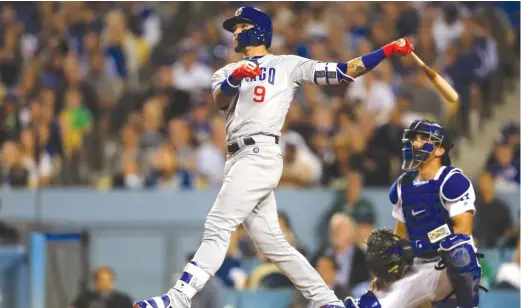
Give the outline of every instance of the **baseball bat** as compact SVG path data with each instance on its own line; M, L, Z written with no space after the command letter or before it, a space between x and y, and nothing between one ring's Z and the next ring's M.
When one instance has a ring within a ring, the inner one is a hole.
M431 82L443 97L450 103L454 103L458 102L459 97L458 93L454 90L452 86L449 85L447 81L442 78L437 72L432 69L427 65L413 52L410 53L414 60L424 71L427 77L429 78Z

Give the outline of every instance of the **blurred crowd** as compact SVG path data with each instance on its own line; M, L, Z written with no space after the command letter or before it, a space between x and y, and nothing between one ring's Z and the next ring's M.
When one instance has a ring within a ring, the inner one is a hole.
M0 5L0 132L2 185L11 187L90 186L101 188L129 188L201 189L220 186L223 178L225 125L222 115L212 105L210 79L214 71L227 63L241 60L231 49L232 36L221 28L222 21L233 14L241 3L212 3L68 2L14 3L5 2ZM393 58L351 84L329 87L306 85L297 92L284 127L282 142L285 164L280 187L333 186L351 171L361 174L367 186L387 186L400 171L400 145L402 130L412 119L420 116L438 121L450 128L456 140L471 138L470 131L492 115L493 107L501 103L506 89L517 75L519 47L519 5L513 2L484 3L398 2L375 3L363 2L271 2L255 4L273 17L274 34L271 52L275 54L293 54L326 61L345 61L370 52L399 37L408 36L415 42L415 49L428 64L442 73L460 94L461 103L453 108L447 106L409 57ZM490 162L490 169L495 176L503 171L501 159ZM496 157L508 156L499 145Z

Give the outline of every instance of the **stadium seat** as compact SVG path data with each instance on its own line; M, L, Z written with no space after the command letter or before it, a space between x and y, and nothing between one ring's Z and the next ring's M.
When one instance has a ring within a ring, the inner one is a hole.
M248 274L251 274L252 270L258 265L262 262L256 258L246 258L242 260L241 261L241 268L245 270Z
M245 291L241 292L239 299L239 304L238 308L267 308L265 307L274 308L287 308L290 304L294 295L294 289L288 289L286 290L272 290L266 291L262 290L256 291Z
M511 291L498 291L494 290L489 292L482 295L480 299L480 303L479 308L516 308L520 307L520 296L519 292Z
M262 289L284 289L291 288L293 287L293 283L291 281L287 276L282 273L273 273L268 275L263 278L262 279L259 286Z
M490 265L492 272L492 279L496 280L495 279L497 272L500 266L503 262L499 252L497 249L480 249L479 252L483 253L485 257L484 258L486 262Z
M224 299L224 307L229 308L239 308L239 296L240 298L241 291L239 291L231 289L226 289Z

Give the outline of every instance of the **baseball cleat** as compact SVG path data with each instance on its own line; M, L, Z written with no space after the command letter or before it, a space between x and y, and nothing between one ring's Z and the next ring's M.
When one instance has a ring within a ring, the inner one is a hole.
M134 302L133 307L134 308L173 308L175 307L171 306L171 301L169 296L165 294L159 297L156 297L149 299L141 301Z

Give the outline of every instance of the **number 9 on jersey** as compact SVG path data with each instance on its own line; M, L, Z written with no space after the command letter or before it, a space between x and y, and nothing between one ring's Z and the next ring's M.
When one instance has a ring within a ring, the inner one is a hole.
M266 90L264 86L255 86L253 92L254 96L253 97L253 102L258 103L263 103L265 99Z

